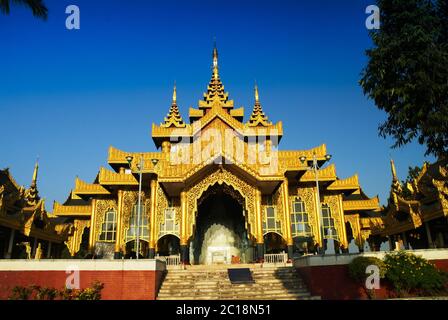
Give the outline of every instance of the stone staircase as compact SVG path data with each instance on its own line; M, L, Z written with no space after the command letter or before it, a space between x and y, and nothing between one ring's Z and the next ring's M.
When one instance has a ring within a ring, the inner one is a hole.
M287 300L320 299L320 297L312 297L306 287L296 270L292 266L270 267L250 264L252 265L212 266L190 266L185 270L178 270L172 269L168 271L159 291L157 299L160 300ZM251 284L231 284L227 271L228 268L243 268L245 267L251 269L255 283Z

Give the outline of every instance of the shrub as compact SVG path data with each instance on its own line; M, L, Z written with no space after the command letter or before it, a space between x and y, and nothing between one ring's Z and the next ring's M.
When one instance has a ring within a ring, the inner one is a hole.
M17 286L13 288L11 296L8 298L11 300L27 300L31 299L38 300L54 300L57 296L62 300L101 300L101 292L105 285L97 281L88 288L79 290L66 288L59 290L53 288L49 288L32 285L27 287Z
M384 260L387 269L386 273L386 277L391 283L399 296L406 295L410 293L435 295L443 291L447 282L446 274L438 270L434 265L423 258L404 251L397 251L399 252L386 254Z
M10 297L9 296L9 300L27 300L29 299L31 295L33 290L32 288L17 286L16 286L12 289L12 293Z
M355 258L354 258L348 266L348 269L350 277L362 285L366 292L369 298L372 299L375 297L375 289L367 289L365 285L365 281L370 274L366 273L367 267L373 265L378 266L380 274L380 279L385 277L386 270L384 262L380 259L373 257L360 256Z

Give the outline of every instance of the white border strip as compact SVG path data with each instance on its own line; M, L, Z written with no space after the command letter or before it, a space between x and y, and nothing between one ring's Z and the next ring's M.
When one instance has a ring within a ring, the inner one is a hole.
M354 254L330 255L311 255L298 258L294 260L294 265L296 268L314 266L346 265L350 263L353 259L359 256L363 256L376 257L382 260L387 252L366 252L368 253ZM406 250L406 251L422 257L428 260L434 261L435 260L448 260L448 249L421 249L419 250Z
M59 271L74 270L74 269L82 271L163 271L166 269L166 265L164 261L156 259L130 260L119 259L115 260L102 260L98 259L94 260L60 259L44 259L42 260L0 260L0 271Z

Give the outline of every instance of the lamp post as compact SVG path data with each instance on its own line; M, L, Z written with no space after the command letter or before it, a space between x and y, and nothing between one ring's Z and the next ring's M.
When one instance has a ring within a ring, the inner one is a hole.
M144 162L142 155L140 158L140 163L136 165L138 170L139 176L139 185L138 198L137 217L136 228L136 257L137 261L139 259L140 245L140 228L141 206L141 202L142 180L142 174ZM126 159L129 164L131 171L132 169L131 165L133 158L132 156L131 156L127 156Z
M312 166L308 167L307 166L307 170L313 170L315 174L316 189L318 217L317 216L318 225L321 235L320 243L320 247L323 248L324 238L324 229L322 223L323 218L322 215L322 209L320 201L319 179L318 174L318 169L320 168L318 164L316 153L314 151L312 162ZM300 159L301 163L305 163L306 159L307 161L307 156L302 156L298 159ZM329 161L331 159L331 155L327 154L325 156L326 161Z

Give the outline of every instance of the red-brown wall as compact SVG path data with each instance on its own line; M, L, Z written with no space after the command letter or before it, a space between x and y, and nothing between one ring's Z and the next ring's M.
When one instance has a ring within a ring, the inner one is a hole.
M336 300L367 299L367 294L363 287L352 279L349 275L347 265L332 265L328 266L309 266L297 268L312 295L320 296L324 299ZM375 290L376 298L380 299L390 297L392 291L390 286L383 281L381 284L381 289ZM448 271L448 260L437 260L432 261L439 269Z
M102 291L102 299L113 300L153 300L155 299L163 277L163 271L158 270L154 271L140 270L120 270L92 271L82 270L79 277L81 290L91 286L93 282L98 281L104 284L104 288ZM7 299L11 295L12 289L16 286L21 286L38 285L44 287L63 289L65 286L67 275L64 271L0 271L0 299Z

